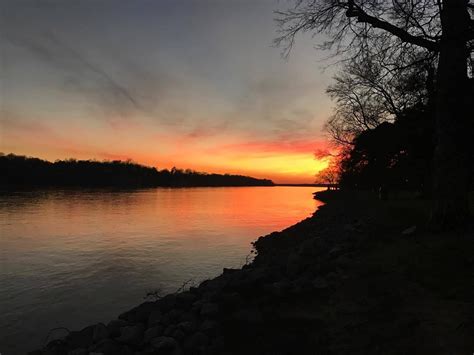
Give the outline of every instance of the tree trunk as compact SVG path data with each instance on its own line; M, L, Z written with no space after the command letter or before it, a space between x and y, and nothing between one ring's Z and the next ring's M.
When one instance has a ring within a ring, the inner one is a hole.
M468 184L469 163L468 158L468 140L472 136L469 131L469 114L467 109L468 91L467 62L468 54L466 43L466 38L469 26L469 16L465 0L444 0L441 15L443 33L440 45L440 52L436 86L437 90L436 115L436 145L434 157L434 203L432 213L432 224L442 228L449 228L457 226L467 221L469 217Z

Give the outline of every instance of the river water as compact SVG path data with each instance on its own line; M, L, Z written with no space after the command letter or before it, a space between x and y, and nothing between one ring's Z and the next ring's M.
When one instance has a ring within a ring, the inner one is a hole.
M93 190L44 190L0 193L0 354L5 355L21 354L42 345L49 330L56 327L78 329L93 323L109 321L122 312L142 302L147 292L157 290L161 293L173 292L188 280L192 284L218 275L224 267L238 267L243 265L251 250L251 243L260 236L287 227L312 214L321 203L311 197L318 188L302 187L237 187L227 188L148 189L123 191Z

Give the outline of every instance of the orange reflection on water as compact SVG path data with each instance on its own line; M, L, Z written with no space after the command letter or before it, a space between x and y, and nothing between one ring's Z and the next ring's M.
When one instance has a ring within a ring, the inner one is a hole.
M49 329L59 326L75 329L114 318L117 314L141 301L146 292L159 288L166 292L173 292L184 282L190 280L196 282L219 274L223 267L240 267L251 250L251 242L262 235L285 228L310 215L320 203L312 199L312 193L318 189L299 187L239 187L227 188L154 189L128 191L73 190L67 191L49 190L0 195L0 296L0 303L5 311L0 320L0 329L6 330L5 338L10 342L4 345L6 353L23 353L39 346L44 336L38 329ZM25 334L30 334L27 343Z

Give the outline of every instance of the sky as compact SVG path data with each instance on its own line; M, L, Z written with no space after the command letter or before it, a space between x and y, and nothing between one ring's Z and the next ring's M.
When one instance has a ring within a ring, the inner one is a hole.
M331 103L324 90L331 83L332 70L323 59L327 54L313 49L319 38L300 37L288 59L281 58L281 49L271 45L277 35L274 11L291 5L291 1L279 0L0 0L0 151L38 157L50 160L70 158L107 160L128 159L160 169L175 167L221 173L235 173L270 179L279 183L312 183L316 173L327 165L327 158L314 158L314 151L328 151L329 147L322 128L331 111Z

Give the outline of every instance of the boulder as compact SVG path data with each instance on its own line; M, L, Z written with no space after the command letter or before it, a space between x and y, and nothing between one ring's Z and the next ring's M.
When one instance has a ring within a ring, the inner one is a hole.
M97 344L91 347L90 349L90 353L88 354L97 353L95 354L112 355L119 354L121 349L121 345L116 341L111 339L104 339Z
M329 287L328 283L325 278L319 277L317 277L313 280L312 285L315 289L325 289Z
M140 323L138 322L144 323L147 321L150 314L153 310L159 308L158 303L156 302L144 302L138 306L128 311L121 314L118 318L127 321L131 323Z
M175 339L171 337L163 336L152 339L151 342L150 342L153 348L160 354L178 354L179 352L179 345Z
M154 309L149 315L147 323L148 325L148 327L152 327L158 324L159 324L162 319L162 313L160 309Z
M158 337L163 334L164 331L163 326L159 325L152 327L147 329L144 333L144 337L143 341L146 343L148 343L154 338Z
M200 313L201 316L205 318L212 318L217 316L219 312L219 307L217 304L213 303L204 303L201 308Z
M109 331L107 327L102 323L97 323L99 324L95 325L93 332L93 342L96 343L97 343L102 340L108 338L109 334Z
M121 319L116 319L118 320L113 320L108 323L107 328L110 337L116 337L120 335L120 328L121 328L130 324L126 321Z
M139 324L141 325L135 325L122 327L120 335L117 339L117 341L121 343L133 345L137 345L141 343L143 339L144 329L143 325Z
M205 334L202 332L197 332L195 333L185 340L184 345L184 349L187 351L200 349L208 345L209 341L209 337Z
M89 326L79 331L74 331L70 332L66 339L67 344L70 349L83 348L87 348L93 344L93 338L94 330L95 326Z

